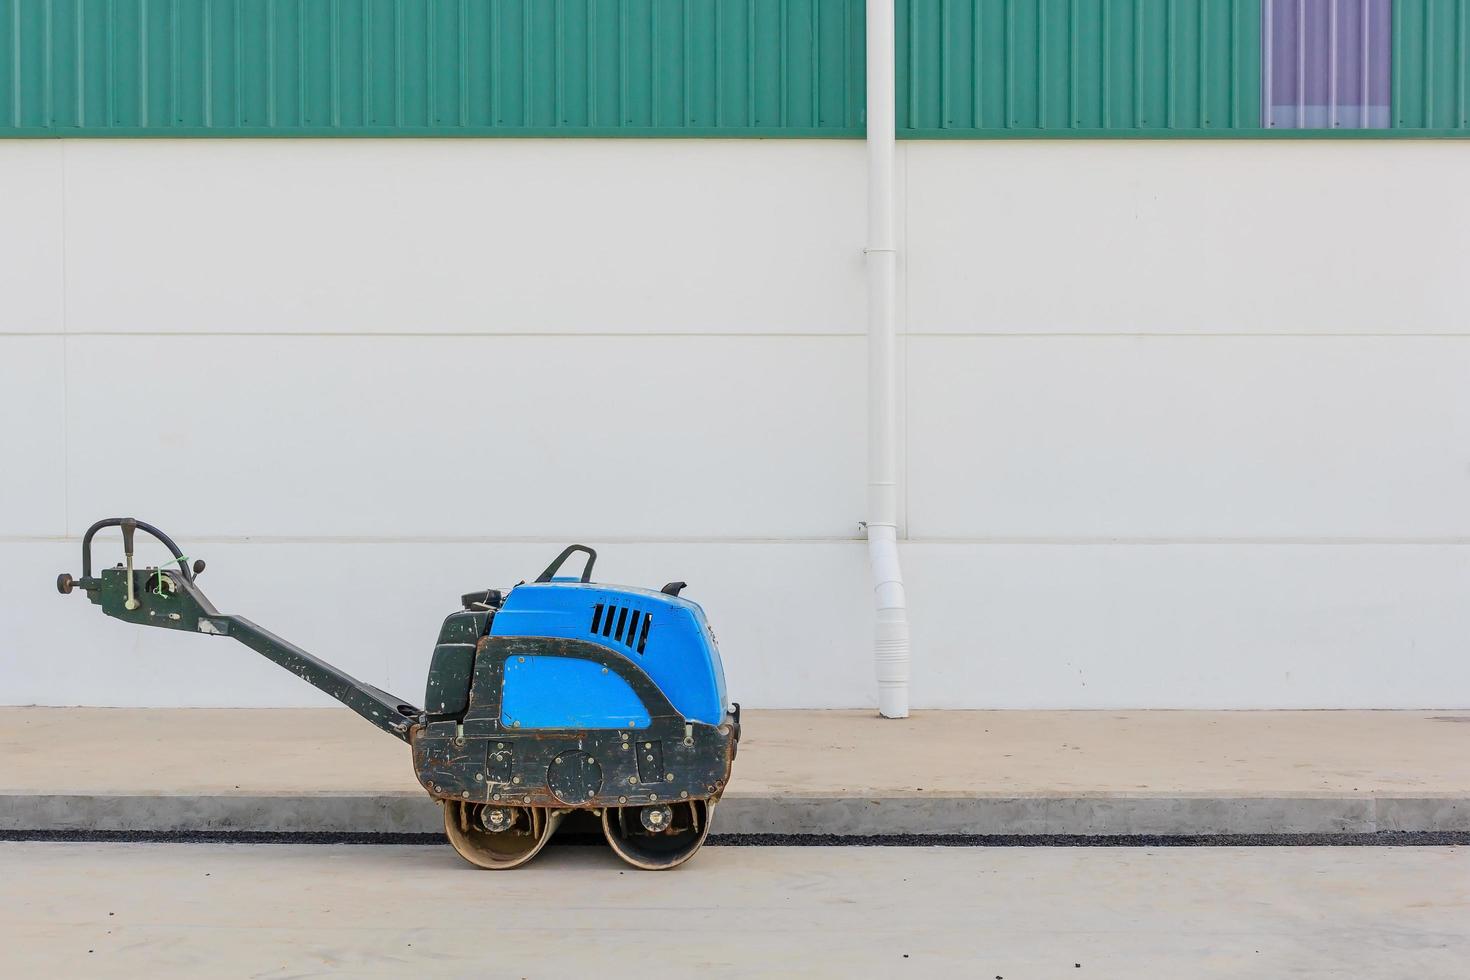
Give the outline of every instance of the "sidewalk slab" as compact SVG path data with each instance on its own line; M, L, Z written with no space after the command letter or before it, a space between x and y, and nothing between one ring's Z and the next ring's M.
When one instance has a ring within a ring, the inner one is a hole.
M1470 832L1470 711L929 711L903 721L882 720L865 711L747 711L732 783L716 814L716 833L818 834L1145 835L1373 833L1380 830ZM406 747L342 709L124 709L0 707L0 831L53 831L434 833L440 829L439 810L415 783Z

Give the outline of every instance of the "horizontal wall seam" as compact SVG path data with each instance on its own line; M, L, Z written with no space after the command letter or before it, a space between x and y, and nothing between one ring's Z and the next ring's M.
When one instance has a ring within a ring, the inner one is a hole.
M834 331L791 332L779 331L526 331L506 332L400 331L129 331L0 331L0 338L232 338L422 339L577 339L598 338L621 339L691 338L702 339L864 339L864 332ZM910 330L904 334L910 338L1000 339L1156 339L1179 340L1204 339L1468 339L1470 331L1444 332L1243 331L1237 332L1177 331L1097 332Z
M593 330L497 331L265 331L239 330L141 331L119 330L12 331L0 330L0 337L179 338L257 338L496 339L659 338L757 338L764 337L787 338L861 338L866 335L860 331L600 331Z
M557 536L467 536L241 535L194 534L186 531L174 535L195 545L228 545L251 544L282 545L312 544L323 545L483 545L564 544L571 538L581 537L595 544L646 545L691 545L714 544L769 545L852 544L866 541L861 533L850 536L621 536L564 534ZM1470 535L1421 537L1377 536L985 536L970 537L916 536L900 540L900 545L981 546L1142 547L1177 546L1297 546L1356 547L1361 546L1470 547ZM0 543L77 543L81 535L11 535L0 535Z

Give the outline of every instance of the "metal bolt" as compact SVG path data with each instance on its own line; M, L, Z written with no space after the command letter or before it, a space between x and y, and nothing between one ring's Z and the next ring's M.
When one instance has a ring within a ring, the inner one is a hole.
M645 742L644 744L644 748L649 749L651 749L653 743L649 742Z
M683 744L686 746L693 746L693 741L692 737L688 737L686 736L683 740Z
M512 725L513 728L517 728L521 727L521 723L518 721L514 721Z
M512 780L513 784L520 784L522 780L520 776L514 776Z
M595 794L594 790L589 789L586 794L587 798L592 798Z
M498 742L497 744L497 748L502 750L506 747L505 746L503 742Z
M482 773L475 773L475 781L479 782L483 781L484 777Z
M650 801L657 802L658 798L657 794L650 794Z
M467 798L471 795L468 790L464 790L461 794L462 798Z
M462 747L465 743L464 737L456 737L454 740L454 744L458 747Z
M637 780L635 776L630 776L627 781L631 785L636 784Z
M493 794L492 798L497 801L501 799L501 794L497 793L496 793L494 794Z
M625 796L619 796L619 803L626 804L628 798Z
M649 754L645 757L646 761L652 762L654 757L650 754Z
M680 795L681 799L685 799L689 796L688 791L681 791Z
M665 777L665 782L672 782L674 779L674 774L668 773Z

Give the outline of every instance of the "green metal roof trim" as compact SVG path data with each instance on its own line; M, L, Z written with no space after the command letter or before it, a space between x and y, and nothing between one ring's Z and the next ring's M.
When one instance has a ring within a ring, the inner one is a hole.
M863 0L0 0L0 136L575 136L854 137L863 135Z
M0 137L455 137L861 137L864 130L864 0L0 0ZM1393 0L1391 129L1323 129L1263 127L1263 0L897 0L899 135L905 138L1402 138L1470 135L1470 0Z

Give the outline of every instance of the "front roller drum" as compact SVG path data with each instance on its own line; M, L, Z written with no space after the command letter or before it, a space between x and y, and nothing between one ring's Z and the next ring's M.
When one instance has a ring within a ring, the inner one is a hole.
M666 870L684 863L698 851L708 836L713 803L702 800L692 800L642 806L609 807L603 810L602 819L604 833L608 843L619 857L633 866L647 870Z
M535 806L507 806L451 801L443 803L446 836L462 858L481 869L506 870L518 867L535 857L551 837L567 811Z

